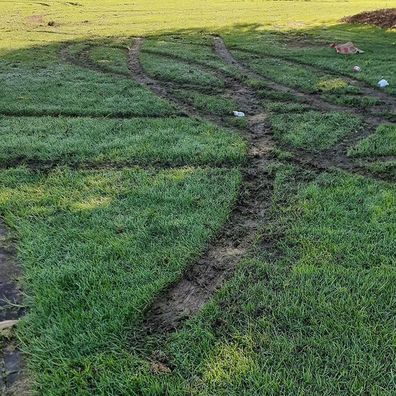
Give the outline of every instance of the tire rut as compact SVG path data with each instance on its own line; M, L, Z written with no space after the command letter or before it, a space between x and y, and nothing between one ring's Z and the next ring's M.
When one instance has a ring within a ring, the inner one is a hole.
M16 345L11 329L16 323L25 313L23 306L23 297L22 292L18 284L18 279L21 274L20 268L15 258L16 253L14 244L10 241L7 229L2 220L0 220L0 326L2 342L2 346L0 354L0 391L5 395L20 395L27 394L27 384L25 380L25 366L22 354Z
M252 70L241 62L235 59L226 46L222 38L218 36L214 36L214 46L216 54L225 62L239 70L241 73L256 79L266 81L269 88L279 92L292 94L294 96L301 99L312 107L322 111L348 112L358 116L365 116L366 123L372 127L376 127L381 123L388 123L388 121L384 118L368 114L366 110L360 110L341 105L332 104L321 98L316 94L306 93L285 85L279 83Z
M271 203L272 189L272 181L266 167L273 161L272 150L276 144L267 127L264 114L260 113L259 100L252 91L235 78L222 75L227 85L234 91L234 98L250 115L248 128L241 130L249 143L248 165L242 169L243 178L241 192L237 203L220 235L188 270L180 280L172 285L151 304L146 312L141 334L166 334L177 329L184 320L197 313L223 283L230 277L240 260L247 257L260 228L266 221ZM132 74L137 81L151 89L154 93L180 106L186 106L173 98L169 89L170 83L161 83L145 74L139 60L139 54L144 40L140 38L135 40L129 54L129 66ZM339 160L324 159L313 154L294 149L297 158L293 161L305 169L316 172L330 169L334 166L339 167ZM193 105L184 110L192 117L199 117ZM341 168L352 169L349 159L341 164ZM354 167L353 170L360 172L360 168ZM271 249L270 245L266 248Z
M321 67L296 59L285 56L269 54L264 52L251 50L242 48L232 48L236 51L266 58L280 60L287 64L292 65L299 65L316 72L326 73L327 74L336 77L342 76L345 81L349 84L357 87L361 89L362 93L372 96L377 98L393 109L395 105L395 99L387 93L380 91L365 84L362 80L352 77L346 73L337 72L327 67Z

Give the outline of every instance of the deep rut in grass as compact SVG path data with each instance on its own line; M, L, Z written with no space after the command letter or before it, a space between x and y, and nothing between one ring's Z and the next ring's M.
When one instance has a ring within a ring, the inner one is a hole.
M389 123L382 117L364 114L365 125L338 143L334 147L317 152L293 147L275 140L273 136L267 136L267 142L272 139L271 144L293 153L295 162L306 167L310 166L319 170L324 170L334 168L339 168L350 172L377 179L393 180L393 176L373 174L363 166L357 163L347 155L347 149L361 139L375 132L376 127L382 123ZM256 135L258 129L271 130L271 126L266 120L266 115L260 112L260 100L253 90L236 78L210 65L205 65L200 61L195 61L176 55L175 58L215 73L217 77L224 80L233 97L242 109L251 115L249 118L255 129L246 135L246 129L239 129L247 137ZM139 62L138 56L143 40L138 38L130 52L130 69L140 83L145 84L155 93L183 108L187 105L175 99L171 92L172 82L159 82L147 76L143 71ZM320 96L297 91L278 83L271 83L271 88L276 91L291 92L318 111L326 112L334 110L347 112L362 118L361 112L346 106L329 104ZM249 70L234 59L225 46L220 37L214 37L214 48L217 55L227 63L239 69L244 75L249 74L260 79L264 78ZM205 114L205 118L229 127L224 119ZM172 55L163 51L143 50L144 52L169 57ZM197 111L193 106L189 106L188 111L190 116L197 116Z
M230 275L241 258L245 256L259 228L265 221L271 199L271 177L267 171L267 165L274 159L270 151L276 146L289 151L295 156L290 160L301 167L315 172L338 168L372 177L375 177L355 163L346 154L345 149L353 142L374 132L375 128L385 120L380 117L365 115L366 131L360 130L342 141L333 148L316 153L281 144L272 137L270 126L260 108L260 101L253 89L243 82L243 77L247 75L262 80L274 91L291 94L314 109L321 111L344 111L362 116L361 112L348 107L329 103L318 95L309 94L269 80L251 70L233 58L220 37L214 37L214 49L219 58L236 68L242 75L240 80L213 66L176 55L174 58L212 72L224 81L226 86L241 109L247 112L249 124L247 128L239 128L250 144L248 163L242 171L244 177L240 197L223 231L214 243L213 242L178 283L174 284L151 305L146 314L145 329L152 333L163 333L177 328L183 319L196 313ZM194 118L203 118L227 127L231 126L225 118L206 114L202 115L193 105L174 97L175 82L156 80L145 73L139 61L139 55L143 42L143 38L137 38L128 52L128 64L134 78L140 84L148 88L154 93L176 105L184 115ZM86 49L81 57L72 57L67 60L73 63L77 59L76 65L107 73L103 68L93 67ZM164 51L144 50L145 52L166 57L173 57ZM271 243L266 248L271 249Z
M271 202L272 181L267 169L269 157L270 138L264 134L255 136L251 145L249 152L248 166L242 170L244 180L238 201L235 206L225 227L216 240L207 248L205 252L187 271L182 279L171 287L153 303L147 312L144 328L148 333L166 333L177 328L183 320L195 314L232 273L239 260L246 255L260 226L263 222ZM139 53L143 40L138 38L129 52L129 66L134 77L138 82L150 88L154 93L175 103L175 100L164 86L145 74L139 62ZM197 117L196 109L192 105L183 109L192 117ZM238 88L238 92L244 91L244 87L233 87ZM249 104L250 108L256 106Z
M247 165L242 171L243 179L240 197L227 223L219 237L208 247L204 253L186 272L180 281L172 285L154 301L147 311L142 332L152 334L165 334L170 331L177 329L184 319L189 318L198 311L233 272L239 261L248 254L261 226L265 223L271 203L272 189L272 181L267 169L273 159L271 151L277 143L269 133L270 129L265 120L265 114L260 113L259 101L254 92L237 79L232 78L217 70L216 75L220 74L233 93L233 97L240 106L251 115L248 127L242 130L250 145ZM311 153L300 149L290 148L295 155L294 162L303 167L315 172L336 167L359 173L365 172L340 152L326 153L326 155ZM141 38L136 40L129 53L129 67L136 80L148 87L156 94L181 106L186 105L173 97L169 89L173 84L160 82L146 75L139 61L139 55L143 42ZM314 107L323 111L346 110L345 106L335 106L311 95L291 90L295 96L302 98ZM246 73L246 69L233 59L220 38L215 38L215 52L224 60ZM290 92L290 88L270 82L271 89L283 92ZM197 109L190 105L186 110L190 116L197 117ZM373 128L383 120L376 118L368 118ZM273 249L273 243L268 243L265 248L270 251ZM198 66L201 62L184 61Z
M12 328L16 323L19 318L23 316L24 312L22 305L22 293L17 282L20 275L20 268L15 259L15 248L13 244L10 240L4 223L0 219L0 336L2 339L2 349L0 355L0 391L5 395L22 395L27 394L26 385L24 378L24 364L21 353L16 345L12 332Z

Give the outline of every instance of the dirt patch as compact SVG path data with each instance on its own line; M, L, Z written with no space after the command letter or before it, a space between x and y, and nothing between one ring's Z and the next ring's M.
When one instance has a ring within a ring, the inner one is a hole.
M17 282L20 275L20 268L15 259L15 247L8 237L6 228L2 221L0 221L0 323L9 324L13 320L18 319L24 314L24 310L22 306L22 294ZM21 352L16 347L13 340L12 330L6 326L2 329L1 336L0 373L0 390L6 395L21 395L28 394L23 384L26 382L24 376L24 364Z
M352 16L345 17L340 21L353 24L363 24L374 25L382 28L391 29L396 29L396 8L388 8L386 9L379 9L379 10L363 12Z
M44 16L42 15L31 15L26 17L25 20L28 24L35 25L43 25L44 23Z

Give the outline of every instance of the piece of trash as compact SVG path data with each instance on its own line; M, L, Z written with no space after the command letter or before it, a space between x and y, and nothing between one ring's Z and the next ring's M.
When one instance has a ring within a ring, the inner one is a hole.
M389 84L387 80L383 79L381 79L377 84L379 88L384 88L388 86L389 86Z
M356 72L361 72L361 68L360 67L356 65L356 66L353 67L353 71Z
M330 47L335 48L337 53L342 54L350 54L363 53L365 52L356 47L355 46L352 42L348 42L344 44L338 44L332 43L330 46Z
M3 330L10 328L14 326L18 323L18 320L7 320L0 322L0 331Z
M245 113L240 111L233 111L233 115L236 117L244 117L245 115Z

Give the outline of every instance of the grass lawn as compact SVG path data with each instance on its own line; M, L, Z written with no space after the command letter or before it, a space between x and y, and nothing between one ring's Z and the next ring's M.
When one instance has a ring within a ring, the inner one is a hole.
M395 33L374 27L339 24L339 18L365 10L390 6L387 1L248 1L242 2L177 0L124 2L113 0L45 1L41 2L3 2L0 24L0 216L9 230L23 274L18 281L23 288L26 313L11 334L0 333L1 360L11 341L24 353L29 395L325 395L352 394L393 395L395 366L396 186L394 106L396 79L394 64ZM195 279L191 265L217 249L224 256L243 250L242 258L236 265L225 281L196 315L187 316L176 330L145 332L151 305L180 281ZM140 67L151 83L141 85L131 72L132 37L146 36L139 53ZM329 43L353 40L365 53L348 57L335 54ZM213 34L220 35L235 61L226 62L214 49ZM248 220L256 203L265 200L263 220L255 227ZM380 77L389 80L390 84L382 94L374 90ZM233 246L232 232L250 245ZM237 119L231 115L234 110L246 111L247 117ZM307 153L323 162L323 168L307 160ZM328 111L326 105L339 105L340 111ZM355 63L362 67L361 74L351 71ZM373 114L382 121L372 126ZM0 381L7 393L14 390ZM343 160L344 170L334 169ZM269 135L275 147L267 145Z
M348 154L352 156L360 157L381 156L396 155L396 129L395 125L381 125L374 134L365 139L361 141L354 147L349 150Z

